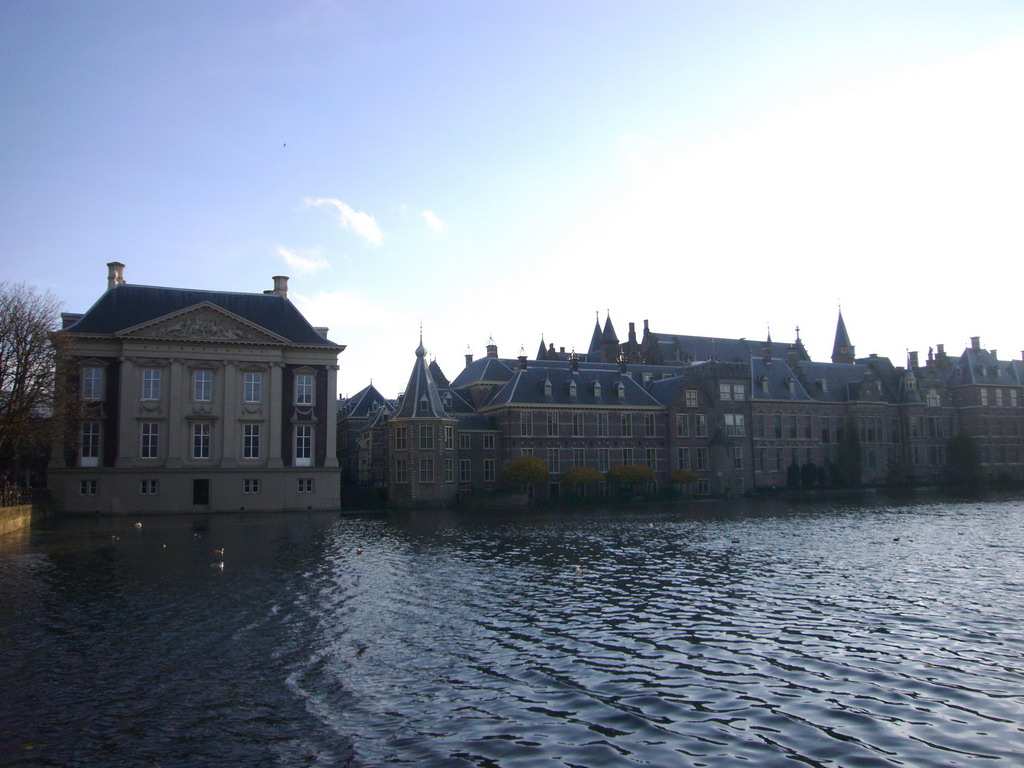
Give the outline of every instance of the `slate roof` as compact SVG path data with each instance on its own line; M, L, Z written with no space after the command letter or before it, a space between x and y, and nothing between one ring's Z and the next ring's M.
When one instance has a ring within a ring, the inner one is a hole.
M208 302L280 336L297 345L345 349L343 345L336 344L321 336L287 298L275 294L222 292L126 284L120 284L106 291L84 315L65 330L72 334L109 335Z
M563 364L553 367L538 365L514 371L511 379L492 396L481 410L503 405L528 404L546 404L592 406L656 407L660 405L643 387L629 376L619 372L617 366L609 366L610 370L596 370L592 367L582 368L575 373ZM571 381L576 383L575 397L571 391ZM600 394L595 394L595 382L600 384ZM550 395L546 392L545 382L550 382ZM622 396L618 391L621 384Z
M408 383L396 414L394 418L448 418L440 395L428 365L425 360L426 352L421 341L416 351L416 360Z
M951 386L970 384L994 386L1024 385L1021 375L1021 367L1014 361L1001 361L988 350L972 347L967 347L947 377L947 383Z
M339 401L338 411L340 415L350 418L367 418L377 409L382 408L392 413L394 409L391 403L371 384L355 395L343 401Z
M773 359L783 359L792 345L787 343L699 336L655 333L649 331L650 341L645 336L645 342L654 342L662 364L696 362L714 359L724 362L747 362L753 358L762 356L765 345L769 343ZM798 356L802 359L807 359L806 352L802 352L802 344L798 348Z

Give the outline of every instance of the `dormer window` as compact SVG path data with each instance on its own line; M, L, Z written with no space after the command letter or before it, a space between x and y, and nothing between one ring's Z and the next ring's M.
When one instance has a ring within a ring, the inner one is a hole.
M601 398L601 386L599 381L595 380L593 384L593 394L595 398Z
M768 378L765 376L761 376L759 380L762 392L768 392Z
M787 387L790 393L795 393L795 380L791 377L787 377L786 382Z
M543 384L544 390L544 396L550 398L552 395L552 384L549 379L545 379Z
M429 413L429 402L427 398L423 397L418 404L420 413Z
M625 399L625 388L622 382L618 382L616 385L617 395L619 399Z
M575 398L577 397L577 383L572 379L569 383L569 391L570 397Z

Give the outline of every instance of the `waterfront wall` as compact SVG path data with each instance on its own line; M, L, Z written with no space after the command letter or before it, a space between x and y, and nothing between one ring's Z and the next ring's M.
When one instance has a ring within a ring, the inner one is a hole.
M29 525L35 520L41 519L49 513L44 504L36 503L0 507L0 535L18 530Z

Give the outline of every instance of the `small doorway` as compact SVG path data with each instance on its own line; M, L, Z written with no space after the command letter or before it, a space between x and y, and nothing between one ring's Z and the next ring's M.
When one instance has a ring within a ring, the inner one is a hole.
M193 505L209 505L209 479L193 479Z

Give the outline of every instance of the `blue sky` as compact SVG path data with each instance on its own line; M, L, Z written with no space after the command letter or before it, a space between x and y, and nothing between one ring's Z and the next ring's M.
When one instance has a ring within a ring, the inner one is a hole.
M1024 227L1024 4L1008 0L949 2L572 2L98 1L92 3L0 0L0 250L5 278L51 290L70 311L85 311L105 288L106 261L122 260L131 283L246 291L270 289L272 274L288 274L292 301L348 349L340 357L340 393L351 395L371 380L389 396L405 386L422 322L425 345L451 378L493 338L503 355L535 354L541 336L560 347L586 349L596 314L609 311L620 338L647 319L654 331L754 338L792 339L796 325L813 359L829 358L839 303L858 352L904 357L940 343L958 353L973 335L1004 358L1019 356L1024 345L1019 319Z

